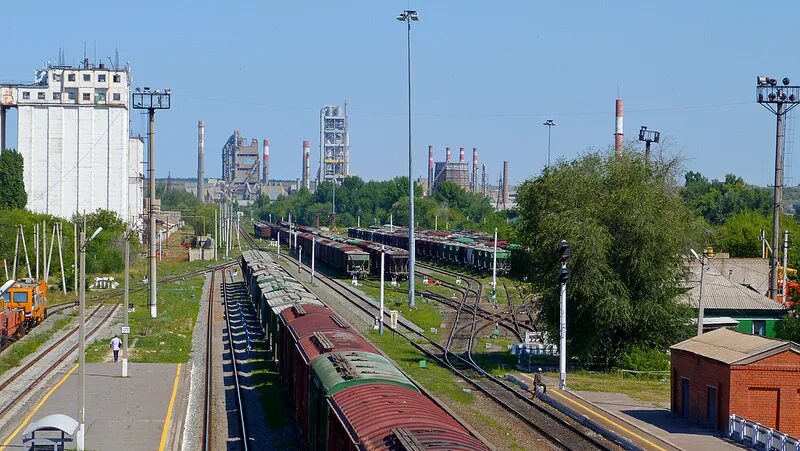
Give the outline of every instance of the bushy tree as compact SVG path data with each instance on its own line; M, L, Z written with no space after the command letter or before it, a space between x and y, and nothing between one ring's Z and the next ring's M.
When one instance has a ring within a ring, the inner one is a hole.
M610 366L621 355L634 347L663 350L686 336L690 310L678 300L686 270L680 258L700 242L705 225L690 211L677 194L673 172L674 162L659 162L647 169L641 154L629 150L619 157L603 153L590 153L574 161L561 161L545 170L540 176L524 183L518 193L519 222L518 239L531 250L532 265L527 276L542 299L543 317L552 337L556 337L559 314L557 247L564 238L572 245L571 279L568 285L568 330L571 354L587 359L599 360Z
M737 213L753 211L764 215L768 213L772 206L771 196L768 189L747 184L743 179L732 174L727 174L724 181L714 180L710 182L701 173L689 171L685 176L685 185L681 191L681 196L689 207L711 223L717 225L724 223L729 217Z
M800 312L796 308L790 311L782 320L777 323L776 328L776 336L781 339L790 340L800 344Z
M16 208L21 209L25 208L28 199L25 190L23 179L23 172L24 164L22 156L17 152L13 150L6 149L0 153L0 209Z

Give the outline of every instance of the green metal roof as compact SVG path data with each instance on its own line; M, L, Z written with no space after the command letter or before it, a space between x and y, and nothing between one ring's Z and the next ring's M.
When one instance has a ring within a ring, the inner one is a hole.
M455 241L466 244L470 244L475 242L475 240L471 238L465 237L460 237L453 240Z
M404 386L417 390L413 383L382 355L358 351L348 351L346 352L336 352L325 354L315 359L311 364L313 372L322 384L327 395L332 395L339 391L355 385L374 383L389 383Z

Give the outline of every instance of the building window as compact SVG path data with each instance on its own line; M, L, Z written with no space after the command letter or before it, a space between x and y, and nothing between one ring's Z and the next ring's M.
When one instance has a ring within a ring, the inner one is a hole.
M55 73L53 73L53 81L57 82L61 81L61 74Z
M45 100L46 93L44 92L40 92L38 93L37 94L37 99L40 100Z
M91 74L83 74L83 81L91 81Z
M119 101L121 100L121 96L120 93L113 93L112 96L113 101Z
M73 82L77 79L76 78L74 73L69 73L68 76L68 81Z
M106 93L104 92L97 92L95 95L95 102L105 102L106 98Z
M112 77L114 83L119 83L121 80L121 78L119 74L117 74L113 75L113 79Z
M59 92L54 92L52 95L52 99L55 100L60 100L61 98L61 93Z
M83 93L82 95L82 99L85 101L89 101L91 100L91 96L90 93Z
M753 320L752 323L752 334L761 336L765 336L766 334L766 321L764 320Z
M30 98L30 92L24 91L22 94L23 101L24 100L29 100Z
M70 100L75 101L77 96L76 97L76 92L68 92L68 100Z
M98 74L98 82L106 82L106 74Z

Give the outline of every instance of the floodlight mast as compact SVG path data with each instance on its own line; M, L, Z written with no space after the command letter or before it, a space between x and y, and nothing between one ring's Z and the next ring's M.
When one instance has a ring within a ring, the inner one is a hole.
M776 137L774 191L772 252L770 256L770 262L771 272L769 290L770 298L777 301L778 263L778 249L780 249L780 216L782 212L783 166L783 143L784 133L783 116L797 106L800 101L800 86L791 86L789 78L785 76L781 81L783 86L778 86L778 80L767 76L758 76L756 90L757 102L776 115Z
M645 157L646 165L648 168L650 167L651 157L650 147L652 142L659 143L660 139L660 132L647 129L647 126L641 126L639 134L639 141L642 141L646 143L645 148Z

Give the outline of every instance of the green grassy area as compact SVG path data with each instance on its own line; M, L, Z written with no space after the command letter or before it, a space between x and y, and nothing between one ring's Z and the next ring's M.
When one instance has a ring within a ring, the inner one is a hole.
M618 373L569 372L567 382L570 389L580 391L591 391L628 394L631 398L644 402L668 403L670 399L670 383L668 377L664 380L640 379L624 376ZM557 380L558 375L554 376Z
M424 299L418 299L414 309L408 308L408 281L401 281L394 287L387 283L385 284L384 293L384 302L386 310L397 310L407 319L420 327L428 334L431 328L440 328L442 322L442 318L438 303ZM364 293L376 300L380 300L380 284L379 280L364 280L359 287ZM415 283L416 290L421 290L425 288L421 283Z
M129 361L147 363L179 363L188 361L194 324L197 317L204 278L204 274L183 280L159 284L158 299L158 319L151 318L147 304L148 291L131 292L129 301L135 304L135 311L129 314L131 333L129 337L129 345L132 349L129 356ZM109 350L110 337L101 337L87 349L87 362L100 362ZM185 264L183 272L190 270L192 264ZM204 262L200 267L204 267L208 262Z
M19 341L11 345L0 358L0 374L3 374L11 368L18 366L23 359L35 352L56 333L64 328L73 321L74 317L72 315L58 318L51 327L46 330L39 332L34 332L24 337Z
M499 423L492 418L477 410L472 410L478 419L492 428L500 432L504 432L506 436L506 444L509 450L518 450L523 451L529 449L529 448L520 444L516 440L516 435L512 429Z
M515 368L517 363L517 356L511 354L507 347L515 342L511 338L500 337L498 338L479 338L477 343L473 350L473 358L478 365L488 372L496 376L501 376Z
M366 337L392 358L399 368L430 391L445 395L457 402L464 404L470 404L474 399L474 395L470 392L465 392L457 382L458 378L446 368L439 366L436 362L429 359L400 336L395 336L388 328L381 337L375 330L368 333ZM426 359L426 368L420 368L419 362Z

